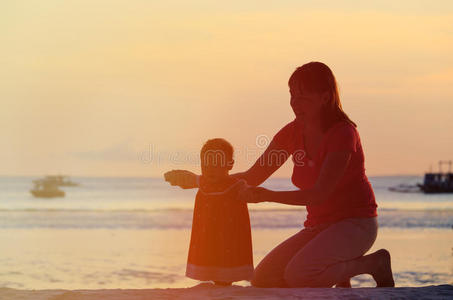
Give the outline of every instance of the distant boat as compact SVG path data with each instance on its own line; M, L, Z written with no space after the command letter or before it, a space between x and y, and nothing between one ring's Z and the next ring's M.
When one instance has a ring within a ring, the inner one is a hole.
M64 191L59 189L57 184L52 180L43 179L33 180L34 185L35 185L33 189L30 190L31 194L36 197L45 198L63 197L65 196L65 192Z
M424 180L423 184L416 184L424 193L453 193L453 174L451 171L452 160L448 161L439 161L439 172L437 173L429 172L424 174ZM449 171L443 174L441 167L443 163L449 164Z
M79 184L70 180L68 177L69 176L61 175L47 175L45 178L46 181L53 182L58 186L78 186Z
M453 193L453 174L451 171L452 160L448 161L439 161L439 172L435 173L431 171L424 174L424 180L423 184L417 183L416 185L402 184L388 188L388 190L396 192L411 193L417 193L422 192L427 194L438 193ZM449 165L449 172L443 173L441 167L444 163Z

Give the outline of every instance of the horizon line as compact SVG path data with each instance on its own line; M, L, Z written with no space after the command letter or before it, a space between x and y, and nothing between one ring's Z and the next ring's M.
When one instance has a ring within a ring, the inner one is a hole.
M132 175L121 176L101 175L71 175L59 173L47 173L49 174L33 175L27 175L23 174L19 175L4 174L0 174L0 177L40 177L57 175L61 175L73 178L147 178L154 179L163 178L163 174L160 176L150 175L152 176ZM388 174L368 175L365 176L369 177L389 177L408 176L412 176L423 177L423 174L396 173L398 174ZM291 176L272 176L267 179L291 179Z

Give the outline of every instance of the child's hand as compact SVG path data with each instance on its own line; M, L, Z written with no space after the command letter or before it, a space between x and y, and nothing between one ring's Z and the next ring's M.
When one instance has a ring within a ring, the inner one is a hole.
M170 171L165 173L164 176L165 180L171 184L173 186L178 186L184 189L187 189L194 188L198 187L197 180L197 175L189 171L185 170L172 170Z

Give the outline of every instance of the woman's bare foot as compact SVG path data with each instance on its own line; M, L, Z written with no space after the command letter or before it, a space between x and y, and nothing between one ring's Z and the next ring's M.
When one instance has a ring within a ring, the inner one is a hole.
M395 285L392 272L391 265L391 257L389 252L385 249L381 249L371 254L370 253L370 258L372 257L375 263L375 268L371 275L372 275L377 284L377 287L394 287Z
M337 288L351 288L351 286L350 279L347 280L342 282L337 283L335 286Z

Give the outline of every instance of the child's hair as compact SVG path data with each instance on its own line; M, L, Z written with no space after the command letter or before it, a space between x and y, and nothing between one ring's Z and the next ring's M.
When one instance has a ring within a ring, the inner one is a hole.
M207 162L214 163L214 165L219 166L230 166L233 161L233 154L234 150L232 145L229 142L222 138L213 138L205 142L201 150L200 155L201 162ZM219 159L220 161L220 165L219 164Z

